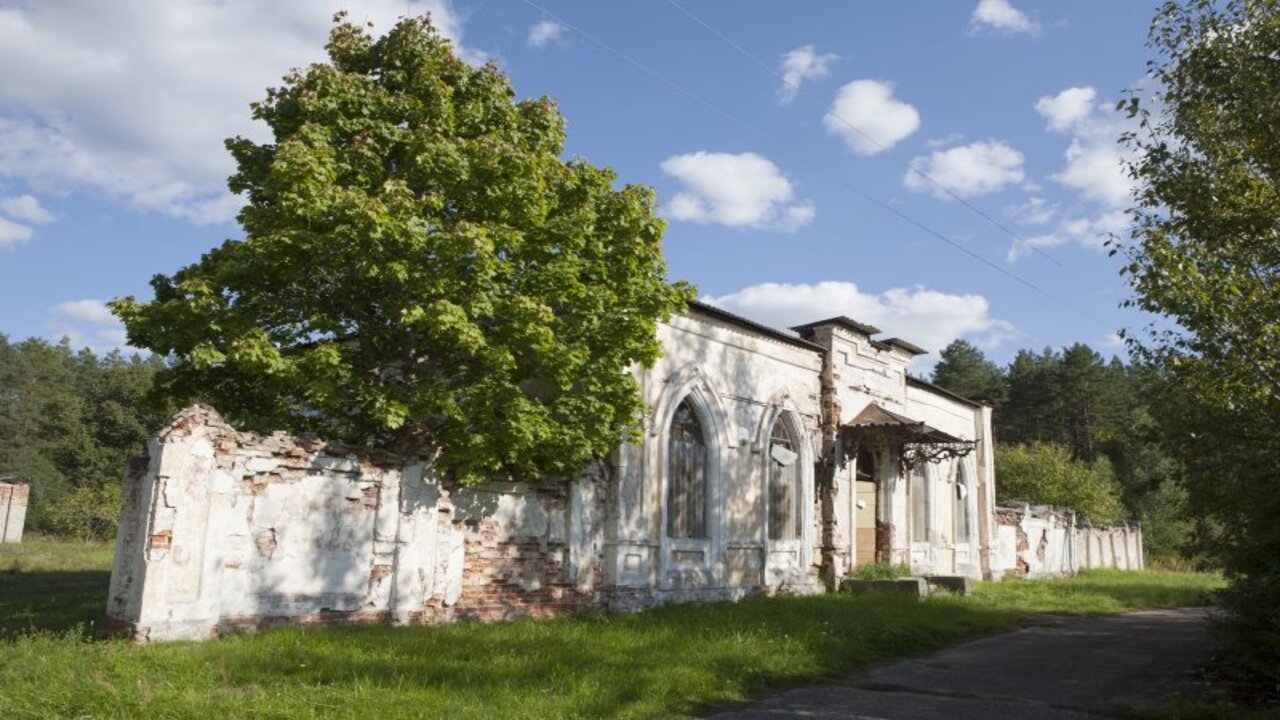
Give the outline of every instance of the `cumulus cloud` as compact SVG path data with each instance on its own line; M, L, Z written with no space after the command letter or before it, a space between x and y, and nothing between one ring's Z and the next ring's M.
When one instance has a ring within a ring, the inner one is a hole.
M812 202L795 200L792 184L772 161L751 152L736 154L699 151L667 158L661 165L662 171L680 180L685 186L665 207L665 212L674 219L705 224L719 224L736 227L766 228L793 231L811 222L816 214Z
M8 218L17 221L35 224L42 224L54 221L55 217L52 213L42 206L38 199L31 195L25 194L17 196L0 197L0 213Z
M783 85L778 89L778 100L780 104L788 104L795 99L802 83L807 80L822 77L828 74L830 63L839 57L833 53L819 54L813 45L806 45L794 49L782 55L780 70L782 74Z
M732 293L701 298L706 302L774 327L782 328L842 314L879 327L889 336L899 336L935 354L957 337L967 337L990 349L1014 337L1014 327L1006 321L991 317L989 303L985 297L975 294L950 294L924 288L894 288L878 294L862 292L854 283L833 281L810 284L763 283L746 287Z
M72 0L44 0L0 9L0 66L23 70L8 74L0 87L0 177L20 182L37 191L91 191L138 208L199 222L218 222L232 219L241 202L226 191L225 180L235 167L223 145L223 139L239 134L260 141L268 138L267 129L251 120L248 103L264 98L266 87L279 85L285 71L323 58L323 44L339 1L266 3L249 0L185 3L145 0L123 4ZM430 12L438 28L457 43L461 38L461 20L446 0L368 0L350 18L386 31L401 15ZM474 60L477 54L464 50L464 57Z
M1123 207L1131 200L1132 181L1123 168L1124 153L1117 141L1128 122L1106 103L1096 103L1096 91L1091 87L1072 87L1054 95L1040 98L1035 105L1050 131L1069 135L1072 139L1065 153L1065 165L1051 179L1078 192L1083 197L1111 209Z
M949 199L948 191L960 197L973 197L998 191L1010 185L1022 182L1025 176L1023 169L1024 158L1021 152L999 140L986 140L935 152L926 157L919 157L913 160L903 179L904 185L912 191L929 191L939 198Z
M55 307L54 314L67 319L96 323L109 323L116 320L104 301L97 299L80 299L82 300L69 301L61 303Z
M873 155L887 150L916 131L920 124L919 114L913 106L893 97L893 84L876 80L864 79L848 83L839 90L829 112L824 118L823 122L828 131L843 138L850 150L859 155Z
M527 45L534 48L542 48L552 42L558 42L563 38L564 26L550 19L544 19L531 26L527 38Z
M59 303L49 312L46 325L54 337L67 337L73 346L88 347L96 352L128 349L125 329L101 299L81 299Z
M11 246L30 240L34 233L33 225L49 223L56 219L54 215L41 205L38 199L31 195L0 196L0 248Z
M1093 216L1074 217L1060 221L1052 232L1034 235L1014 242L1007 254L1007 260L1016 261L1027 248L1044 248L1073 243L1095 250L1105 249L1108 238L1124 233L1129 228L1129 218L1124 210L1112 210L1099 213Z
M1093 87L1073 87L1062 91L1056 95L1042 97L1035 104L1036 111L1045 119L1050 130L1057 132L1064 132L1076 126L1093 112L1097 93Z
M29 226L14 222L0 216L0 248L4 248L25 242L31 238L33 234L33 229Z
M982 31L991 31L1002 34L1038 34L1040 28L1039 23L1020 10L1016 8L1007 0L980 0L972 13L970 23L970 31L974 33Z

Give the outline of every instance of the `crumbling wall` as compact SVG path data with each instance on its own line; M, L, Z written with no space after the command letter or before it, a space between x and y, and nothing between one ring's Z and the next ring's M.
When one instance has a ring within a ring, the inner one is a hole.
M138 639L197 639L245 627L384 619L400 623L438 622L463 618L494 619L523 615L549 615L598 602L604 473L596 467L571 484L534 485L509 483L464 488L447 486L427 464L341 448L305 438L235 432L210 406L194 406L183 411L149 444L149 457L129 467L107 611L113 627Z
M1097 527L1077 522L1074 512L1069 509L1021 504L996 507L997 533L997 546L993 569L996 577L1024 577L1029 578L1067 576L1087 568L1144 569L1141 526L1120 525L1109 527Z
M0 481L0 543L19 543L22 539L29 494L29 485L13 482L6 479Z

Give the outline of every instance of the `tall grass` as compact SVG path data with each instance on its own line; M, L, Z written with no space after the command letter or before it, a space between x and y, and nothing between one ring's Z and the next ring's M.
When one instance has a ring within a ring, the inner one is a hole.
M320 629L291 628L206 642L132 646L120 641L94 641L82 630L25 632L0 642L0 715L6 718L111 717L251 717L255 718L370 717L529 718L681 716L750 698L782 685L831 679L882 660L927 652L970 637L1016 628L1029 612L1092 612L1201 602L1217 580L1192 574L1092 572L1072 580L984 583L973 597L942 596L921 602L890 595L760 598L729 605L673 606L633 615L590 614L553 620L405 628L374 625ZM26 569L11 575L41 583L44 575L104 571L102 550L36 546ZM48 615L22 618L28 626L64 628L69 613L47 607ZM54 606L79 592L46 584L43 592ZM93 613L101 613L105 587L98 587Z
M114 547L110 543L67 541L30 534L20 544L0 544L0 638L39 629L59 631L79 627L87 633L100 626L105 618L106 592Z

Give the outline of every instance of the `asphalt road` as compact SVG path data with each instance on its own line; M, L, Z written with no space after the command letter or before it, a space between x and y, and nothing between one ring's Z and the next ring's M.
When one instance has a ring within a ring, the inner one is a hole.
M1204 608L1181 608L1094 618L1043 617L1040 623L1018 631L982 639L927 656L886 665L849 677L840 685L797 688L750 706L712 716L718 719L751 719L755 720L853 718L901 720L942 717L959 719L1040 718L1090 718L1137 709L1150 712L1170 705L1176 697L1194 695L1199 687L1193 671L1214 650L1207 628L1210 611Z

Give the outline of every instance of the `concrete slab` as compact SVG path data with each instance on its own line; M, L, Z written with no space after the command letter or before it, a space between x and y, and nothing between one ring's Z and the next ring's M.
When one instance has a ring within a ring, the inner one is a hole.
M945 716L957 718L1087 718L1110 710L1139 708L1155 712L1170 705L1176 697L1195 696L1201 687L1192 670L1214 650L1207 626L1211 611L1204 608L1182 608L1095 618L1044 616L1039 624L1007 634L981 639L925 657L893 663L850 677L842 687L797 688L749 707L713 716L717 718L873 718L900 719Z

